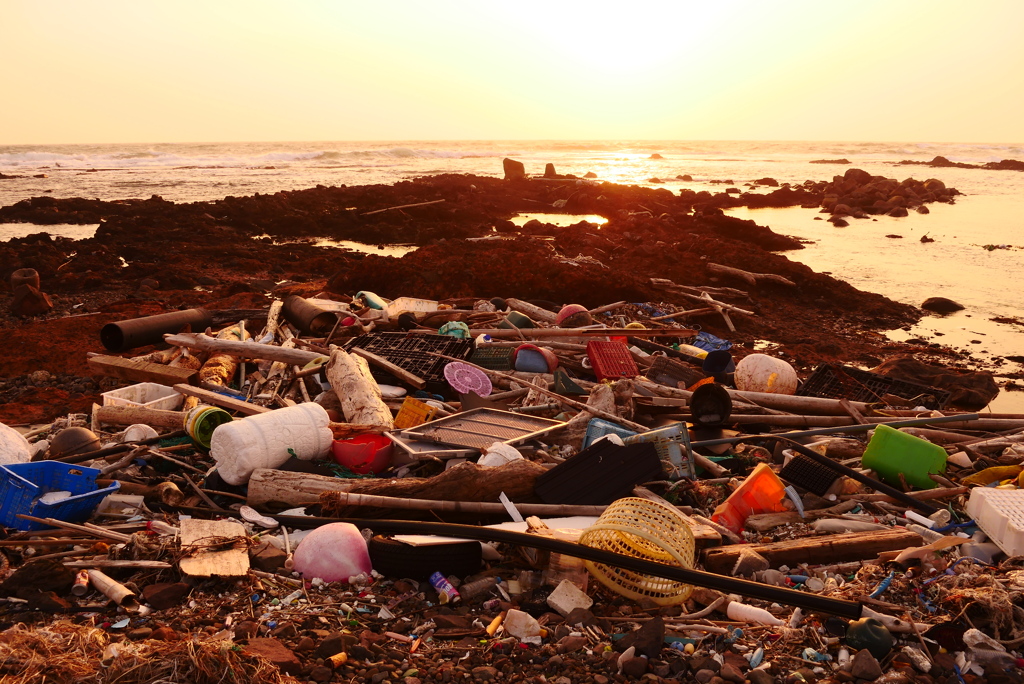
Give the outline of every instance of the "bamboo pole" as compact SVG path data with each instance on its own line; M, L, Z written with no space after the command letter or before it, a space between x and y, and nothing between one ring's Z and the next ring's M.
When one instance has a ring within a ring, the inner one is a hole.
M121 543L125 543L131 540L131 535L127 535L97 527L92 528L62 521L51 518L40 518L24 514L17 514L16 517L33 522L50 525L52 527L60 528L78 531L90 536L109 539Z
M496 339L514 338L519 337L520 333L526 338L589 337L621 336L646 337L691 337L697 334L696 330L681 328L656 329L596 328L577 328L573 329L559 328L518 328L514 330L498 328L489 329L473 329L473 335L486 334ZM412 330L408 334L437 334L434 329L426 330Z
M96 589L119 606L129 609L137 607L138 603L134 593L129 590L128 588L114 580L99 570L89 568L88 573L90 581Z
M393 206L362 213L362 216L366 216L373 215L387 211L418 207L433 205L445 202L445 199L436 200L416 203Z

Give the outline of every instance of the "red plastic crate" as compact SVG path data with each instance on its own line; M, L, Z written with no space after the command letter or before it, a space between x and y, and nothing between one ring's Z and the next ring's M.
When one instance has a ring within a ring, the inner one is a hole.
M599 382L608 379L616 380L616 379L637 377L640 373L636 364L632 357L626 344L620 341L608 341L592 340L587 343L587 355L590 360L594 373Z

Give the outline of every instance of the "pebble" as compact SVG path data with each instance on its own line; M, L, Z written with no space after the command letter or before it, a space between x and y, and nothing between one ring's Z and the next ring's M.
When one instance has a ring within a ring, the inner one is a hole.
M866 649L861 649L853 658L851 664L850 673L854 678L870 681L874 681L882 675L882 670L876 658Z

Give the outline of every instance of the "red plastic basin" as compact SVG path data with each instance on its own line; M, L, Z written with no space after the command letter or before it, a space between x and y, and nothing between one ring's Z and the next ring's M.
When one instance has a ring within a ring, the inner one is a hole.
M385 470L390 466L393 447L393 443L388 437L381 435L363 435L343 440L333 440L332 451L335 461L357 474L379 473Z

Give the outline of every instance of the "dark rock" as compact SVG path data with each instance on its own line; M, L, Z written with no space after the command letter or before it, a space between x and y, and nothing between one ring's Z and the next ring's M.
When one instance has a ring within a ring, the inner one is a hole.
M653 153L649 158L649 159L656 160L664 159L664 157L658 153Z
M836 227L847 227L850 225L849 222L842 218L838 217L834 217L828 220Z
M930 210L927 206L923 205L921 205L916 208L916 212L920 214L930 214Z
M653 178L649 178L647 182L655 184L659 184L664 183L664 181L657 177L651 177Z
M292 622L287 622L278 626L271 631L271 636L278 638L290 639L295 637L299 633L296 627Z
M558 641L557 648L559 653L569 653L577 651L583 648L588 644L588 640L586 637L569 635L563 638Z
M969 410L981 410L998 395L999 389L991 373L985 371L957 373L945 368L929 365L910 357L887 360L871 371L895 378L951 391L950 403Z
M312 651L316 646L315 642L312 638L308 636L303 636L299 641L294 650L300 652L305 652Z
M585 627L596 625L596 617L591 611L583 608L574 608L565 618L565 624L572 626L581 625Z
M150 638L154 630L148 627L143 627L131 630L127 634L127 638L131 640L144 640Z
M163 610L180 605L185 596L187 596L191 589L186 583L159 583L146 586L142 591L142 598L155 610Z
M648 659L643 657L633 657L625 661L622 665L622 674L627 677L640 678L647 672L648 666Z
M202 276L198 278L198 283L203 286L209 287L213 287L219 285L219 281L217 279L210 276Z
M939 313L950 313L965 309L964 306L952 300L942 297L930 297L921 304L919 308Z
M259 632L259 624L252 620L244 620L234 624L233 629L234 638L237 640L248 639L256 636Z
M29 285L23 284L15 287L10 306L11 314L20 317L30 317L45 314L52 310L53 306L50 296Z
M903 236L896 234L889 234L885 235L886 238L897 239L901 239L904 237Z
M545 167L544 178L557 178L558 174L556 173L555 168L553 163L547 163Z
M324 666L318 666L312 669L308 676L313 681L322 683L329 682L333 677L333 672L331 668Z
M269 638L252 638L243 649L249 655L255 655L265 658L283 672L290 674L298 674L301 669L301 665L296 655L277 639Z
M614 649L619 652L624 652L634 646L636 655L645 655L651 658L658 657L664 644L665 630L665 624L662 616L656 616L645 623L638 629L628 634L614 644Z
M739 669L729 663L725 663L722 667L719 673L719 676L726 681L735 684L744 684L747 678L741 673Z
M775 680L767 670L755 669L748 672L746 676L748 681L752 684L774 684Z
M908 212L906 208L900 206L896 206L889 210L886 215L892 217L904 217L908 216Z
M518 180L526 178L525 167L523 163L508 158L502 159L505 180Z
M599 176L592 172L588 172L582 176L586 179L595 179Z
M251 565L260 570L266 572L274 572L282 567L287 559L287 555L283 550L279 549L268 541L264 541L250 550L250 561Z
M862 649L856 653L851 662L850 674L856 678L869 681L873 681L879 678L882 674L882 670L875 656L868 649Z
M931 243L935 242L935 239L930 237L927 235L923 235L920 239L921 244L922 243Z
M871 182L872 177L871 174L863 170L855 168L850 168L845 173L843 177L845 181L851 181L858 186L866 185Z
M465 616L457 615L451 615L439 614L431 617L438 629L444 629L448 628L455 629L469 629L471 626L471 620Z
M753 181L756 185L760 185L772 187L777 187L780 185L776 179L767 177Z
M481 681L492 681L497 676L498 672L496 668L488 666L480 666L472 669L471 673L474 679Z
M701 669L695 672L694 679L700 684L706 684L716 677L715 671L708 669Z
M692 175L688 174L683 174L681 175L677 175L676 179L678 180L687 181L693 181Z
M323 640L317 647L314 654L315 657L325 659L342 652L351 649L358 641L355 635L339 633L334 633Z
M153 630L151 638L155 640L171 642L172 641L177 641L181 640L182 636L172 628L167 626L162 626Z

